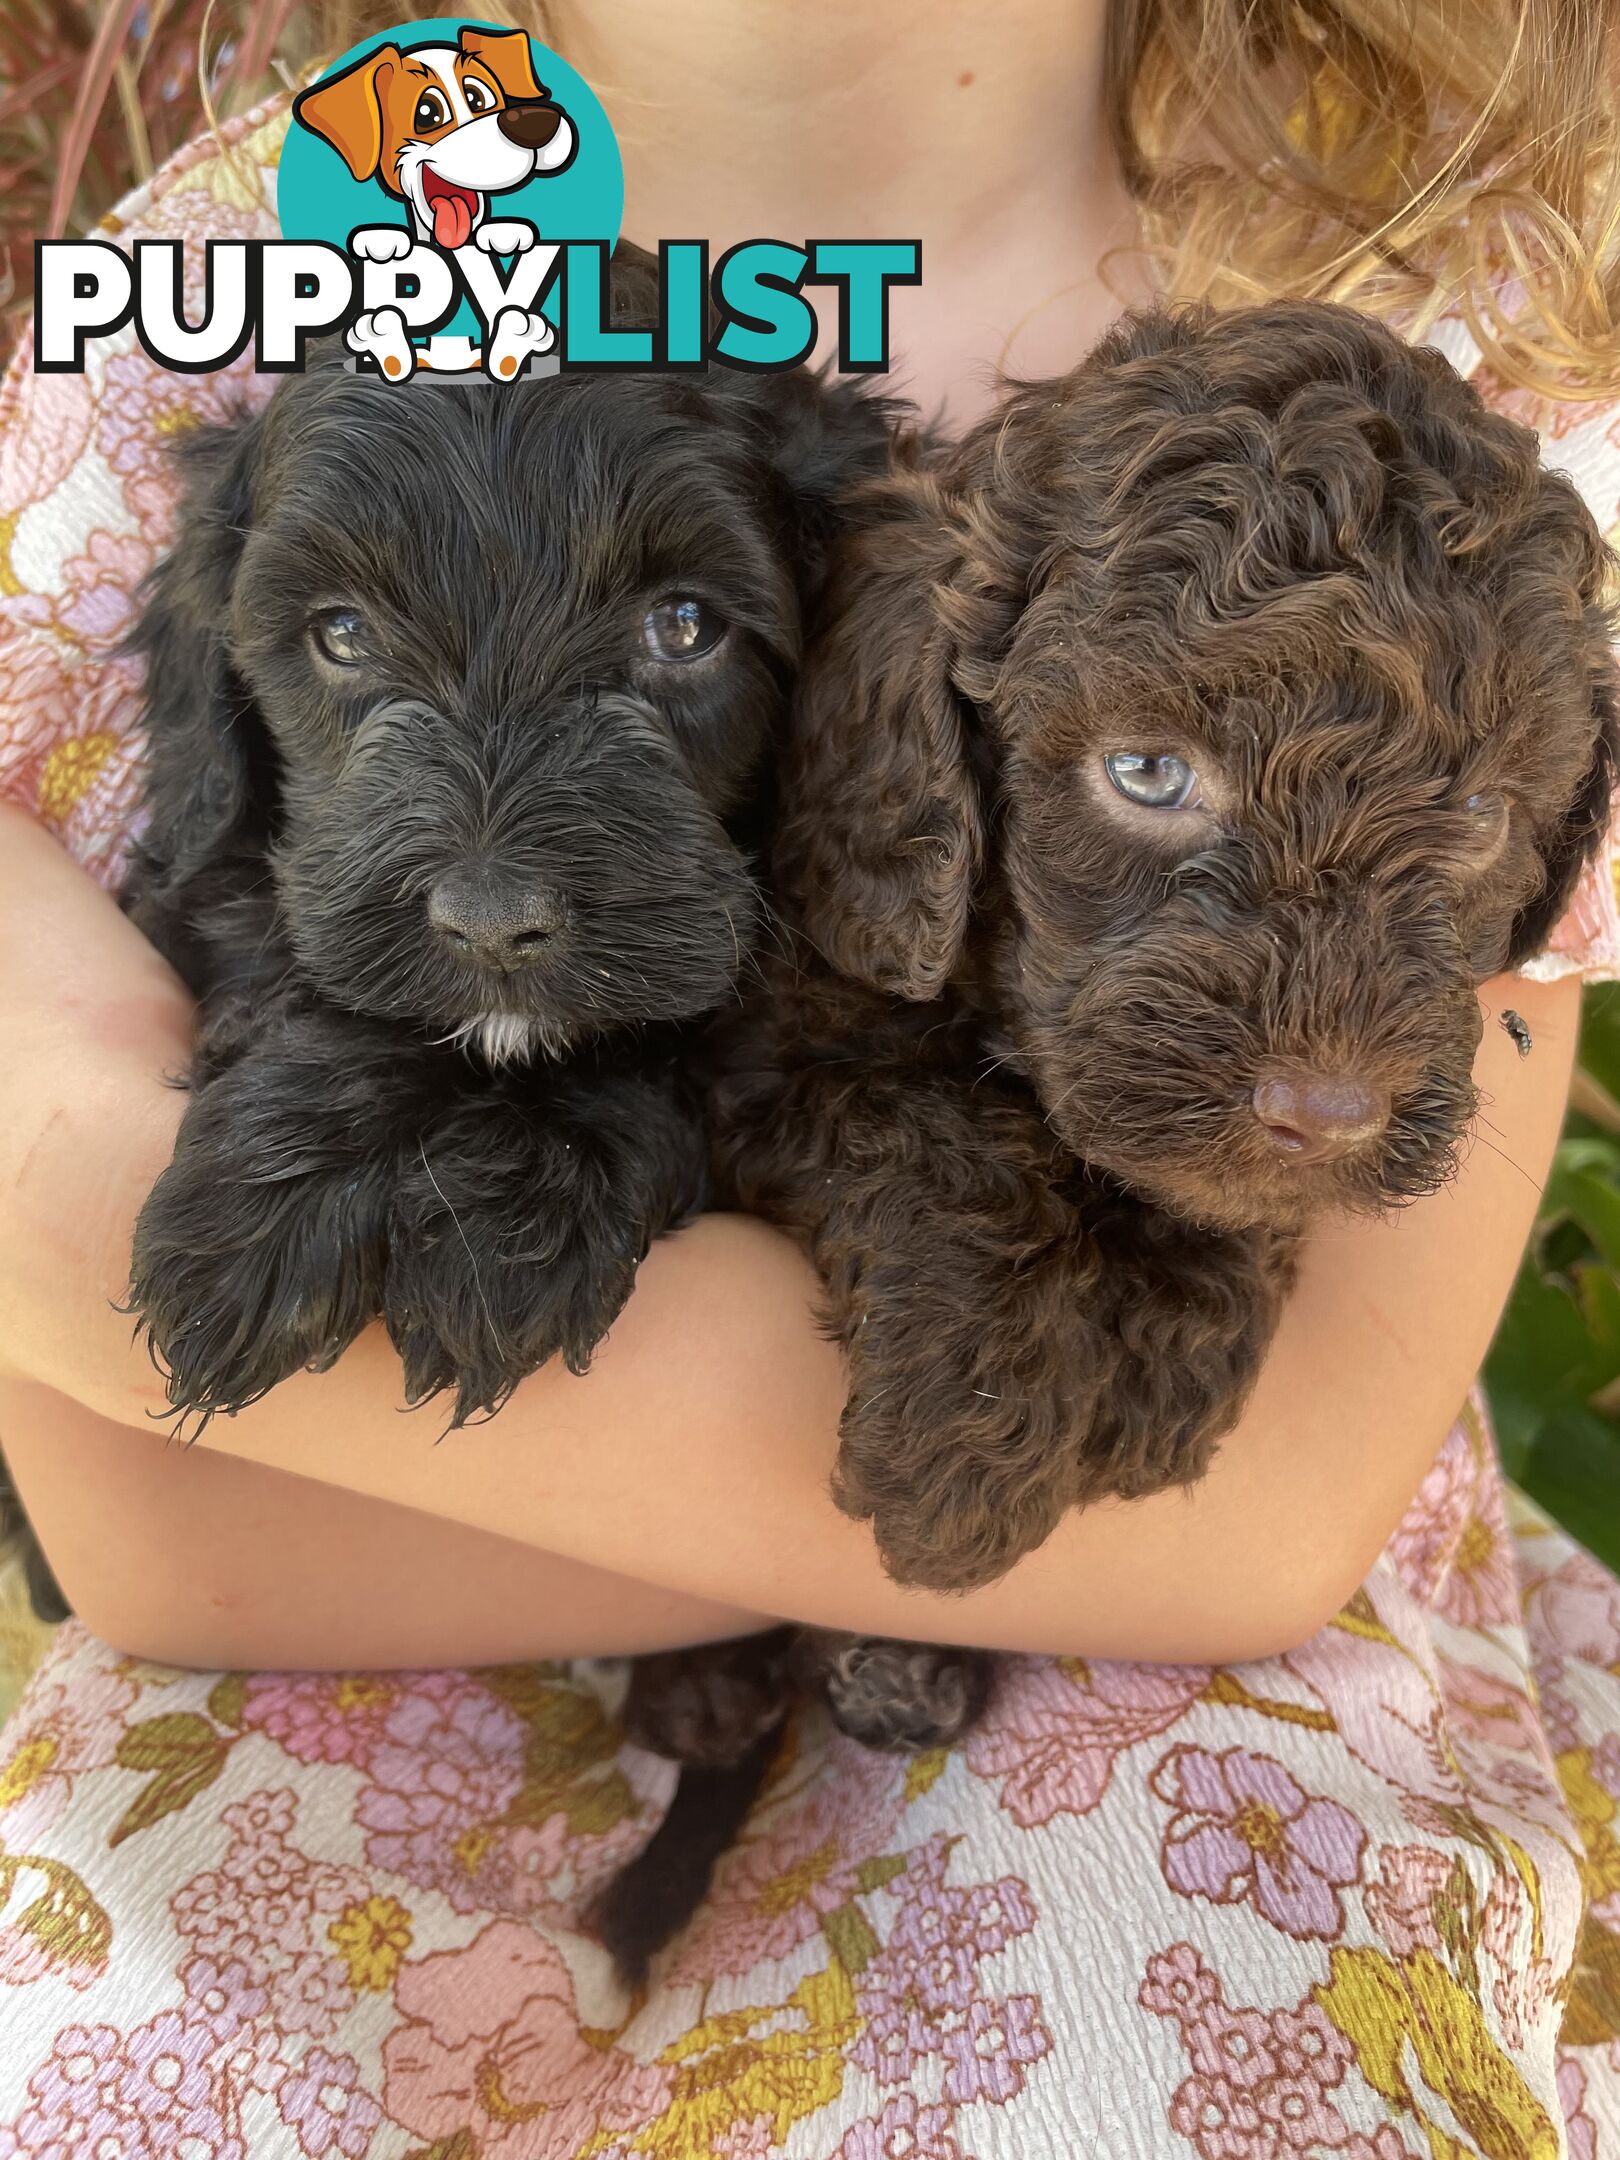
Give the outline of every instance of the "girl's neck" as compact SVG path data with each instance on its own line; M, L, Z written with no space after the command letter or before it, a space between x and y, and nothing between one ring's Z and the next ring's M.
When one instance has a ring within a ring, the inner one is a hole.
M1071 367L1120 307L1100 275L1102 256L1133 241L1135 224L1102 117L1105 0L885 0L823 0L814 10L763 0L564 0L551 11L555 37L608 105L626 162L626 235L639 241L706 235L718 250L745 238L918 238L923 244L923 284L891 294L893 385L961 424L989 404L997 371L1038 376ZM1127 258L1110 273L1127 298L1146 296L1140 265Z

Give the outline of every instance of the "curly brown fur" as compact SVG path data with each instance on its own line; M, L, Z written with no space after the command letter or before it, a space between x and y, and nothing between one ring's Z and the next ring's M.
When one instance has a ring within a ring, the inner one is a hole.
M182 1412L235 1411L301 1367L329 1364L375 1314L387 1318L411 1400L448 1390L454 1423L498 1407L525 1373L557 1354L581 1371L623 1303L648 1242L702 1205L705 1143L689 1062L706 1016L733 996L761 918L751 860L764 809L762 783L840 488L883 463L886 409L810 376L571 377L489 386L378 384L327 355L282 384L264 413L191 442L178 543L156 574L135 640L149 667L150 810L125 902L201 997L199 1042L175 1156L144 1208L135 1239L131 1297ZM670 595L696 596L722 634L691 660L650 648L643 619ZM635 319L655 272L627 247L614 261L619 318Z
M875 483L842 554L801 689L778 860L800 935L735 1033L716 1107L722 1181L733 1198L801 1232L827 1281L826 1323L852 1365L836 1488L899 1580L952 1591L995 1580L1074 1506L1196 1479L1239 1411L1273 1330L1304 1224L1325 1211L1399 1206L1446 1181L1473 1116L1479 982L1538 949L1606 825L1616 746L1616 685L1601 539L1571 483L1542 469L1529 431L1488 412L1446 362L1343 310L1305 305L1129 318L1067 379L1017 388L956 450ZM1313 1160L1259 1114L1258 1087L1349 1080L1378 1111L1367 1132ZM1105 757L1178 756L1198 772L1207 809L1145 809L1115 791Z

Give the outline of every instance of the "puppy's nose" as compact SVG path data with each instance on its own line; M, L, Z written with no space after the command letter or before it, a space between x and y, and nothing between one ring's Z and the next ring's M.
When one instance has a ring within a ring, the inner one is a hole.
M562 122L563 116L560 108L548 102L531 100L511 103L500 112L497 124L502 134L521 147L538 150L550 143Z
M567 924L568 904L556 890L465 873L453 873L439 879L428 896L428 920L440 938L463 957L492 968L510 971L530 965Z
M1253 1091L1253 1110L1279 1155L1301 1163L1325 1162L1347 1154L1383 1133L1388 1123L1391 1104L1388 1090L1350 1075L1299 1068L1264 1079Z

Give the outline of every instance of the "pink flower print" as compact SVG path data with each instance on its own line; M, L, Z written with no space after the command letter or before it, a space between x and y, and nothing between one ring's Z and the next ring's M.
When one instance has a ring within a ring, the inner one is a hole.
M394 1996L404 2021L383 2042L384 2105L389 2117L428 2143L469 2129L481 2160L537 2160L538 2153L569 2155L591 2134L641 2129L664 2109L673 2088L672 2070L642 2064L617 2047L594 2047L583 2038L569 1973L554 1945L519 1922L494 1921L466 1948L440 1952L400 1967Z
M27 2092L45 2114L82 2122L96 2109L116 2106L123 2061L122 2035L112 2026L69 2025L58 2031L49 2056L29 2078Z
M1173 2018L1185 2026L1197 2022L1209 2008L1223 2000L1219 1979L1197 1950L1186 1943L1180 1943L1150 1958L1137 1998L1141 2006L1157 2016Z
M1334 2160L1414 2160L1413 2152L1393 2125L1384 2125L1370 2138L1355 2132L1338 2151ZM1426 2140L1422 2149L1426 2155L1431 2149Z
M133 751L138 729L141 668L133 659L80 660L58 642L0 622L0 794L34 814L61 838L75 858L105 885L118 881L139 809L140 778Z
M1261 2112L1254 2096L1224 2080L1194 2076L1184 2081L1173 2096L1168 2113L1171 2128L1194 2145L1201 2160L1271 2160L1276 2141L1263 2133Z
M1007 1663L1003 1686L987 1717L967 1739L963 1752L970 1772L1000 1785L1000 1805L1023 1829L1039 1828L1059 1813L1088 1814L1106 1794L1116 1759L1128 1749L1165 1731L1185 1714L1209 1683L1209 1669L1121 1663L1024 1659Z
M1334 1939L1342 1932L1344 1917L1339 1891L1358 1882L1366 1832L1338 1803L1308 1796L1279 1762L1237 1747L1218 1756L1193 1746L1176 1747L1157 1765L1150 1780L1153 1791L1175 1811L1165 1833L1160 1862L1167 1882L1182 1895L1228 1904L1252 1898L1257 1910L1273 1925L1298 1938Z
M290 1788L257 1791L222 1810L221 1821L235 1833L235 1842L244 1847L262 1844L281 1845L291 1833L296 1816L297 1796Z
M1572 1554L1554 1574L1543 1581L1532 1595L1529 1617L1530 1632L1540 1652L1544 1650L1552 1660L1566 1659L1610 1669L1620 1666L1620 1585L1594 1560L1580 1552Z
M959 2107L981 2099L1002 2105L1023 2089L1025 2067L1050 2052L1051 2036L1038 2017L1039 2005L1035 1997L1021 1994L1000 2003L980 1999L971 2003L965 2016L945 2034L943 2050L947 2063L943 2087L945 2098Z
M207 2022L217 2046L228 2044L266 2012L269 1999L264 1986L256 1984L242 1960L223 1961L200 1955L186 1959L177 1973L193 2014Z
M1558 2098L1568 2138L1569 2160L1599 2160L1596 2123L1585 2110L1587 2083L1585 2072L1577 2057L1566 2050L1559 2050L1557 2062L1556 2081Z
M204 374L175 373L161 369L140 351L115 355L107 362L96 417L96 442L111 469L122 481L125 506L139 521L142 535L155 549L169 546L179 489L179 471L171 452L177 442L200 426L225 422L242 406L252 373L245 359L221 371Z
M483 1902L476 1878L495 1829L522 1786L525 1729L518 1717L485 1690L465 1683L447 1700L410 1693L396 1704L371 1752L369 1770L373 1783L359 1793L354 1819L369 1832L365 1853L373 1866L390 1869L422 1887L440 1890L458 1912L472 1912Z
M289 2029L320 2037L331 2033L354 2002L354 1992L344 1963L315 1951L305 1951L294 1958L288 1968L272 1976L271 1987L276 2018Z
M1454 1864L1451 1854L1433 1846L1384 1847L1380 1852L1378 1881L1368 1886L1364 1896L1364 1911L1393 1955L1400 1958L1421 1947L1440 1957L1444 1955L1433 1906L1451 1878Z
M1468 1627L1513 1625L1520 1617L1520 1588L1499 1485L1494 1477L1482 1483L1475 1508L1462 1528L1436 1603L1443 1617L1455 1624Z
M349 2055L333 2056L317 2045L280 2081L276 2100L283 2121L296 2132L301 2152L316 2160L335 2150L349 2160L358 2160L367 2151L382 2112L377 2102L359 2086L359 2064Z
M1434 1602L1473 1510L1480 1481L1479 1469L1465 1424L1460 1420L1451 1430L1384 1550L1404 1588L1418 1604L1427 1607Z
M1323 2090L1339 2086L1355 2058L1352 2045L1313 2000L1294 2010L1278 2010L1270 2017L1271 2048L1280 2075L1287 2080L1311 2082Z
M212 2106L213 2082L206 2064L216 2045L215 2035L206 2020L188 2017L179 2011L169 2009L133 2031L124 2044L124 2061L118 2088L119 2103L144 2125L159 2145L172 2145L183 2135L204 2135L209 2117L219 2125Z
M800 1757L814 1767L800 1783L790 1776L755 1814L721 1863L708 1899L671 1960L670 1979L676 1985L747 1972L756 1964L785 1956L816 1932L821 1918L856 1895L859 1864L882 1853L903 1808L904 1767L896 1759L862 1747L840 1734L829 1733L825 1746Z
M393 1676L386 1675L264 1673L248 1679L242 1720L246 1728L261 1731L302 1763L350 1763L363 1771L404 1691L425 1692L430 1698L444 1700L450 1689L438 1683L456 1684L451 1675Z
M84 1773L110 1765L138 1690L127 1676L105 1666L71 1680L59 1681L29 1696L0 1741L0 1829L14 1851L45 1831L56 1821L71 1794L74 1780Z
M1441 1657L1438 1662L1440 1685L1452 1733L1463 1740L1540 1758L1545 1745L1543 1730L1523 1682L1508 1681L1478 1667Z
M1273 2051L1270 2023L1256 2010L1232 2010L1220 2005L1209 2008L1199 2021L1185 2030L1184 2039L1194 2071L1246 2090L1276 2077L1280 2067Z
M721 2132L713 2141L712 2152L716 2160L765 2160L778 2149L774 2133L774 2119L770 2114L756 2113Z
M16 371L8 378L0 405L0 517L11 515L47 498L74 467L89 437L95 409L93 390L85 374L36 375L31 371Z
M1 603L12 621L60 637L86 655L107 655L133 627L139 612L139 586L155 560L155 550L138 536L97 529L88 534L85 553L68 561L61 570L61 590L44 593L23 593Z
M962 2160L961 2149L952 2131L952 2110L942 2105L924 2106L914 2094L906 2093L891 2099L879 2117L865 2119L850 2127L832 2160Z

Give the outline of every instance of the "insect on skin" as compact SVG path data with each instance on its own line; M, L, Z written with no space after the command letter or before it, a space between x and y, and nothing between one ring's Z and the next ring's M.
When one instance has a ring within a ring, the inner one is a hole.
M1500 1016L1500 1023L1512 1040L1521 1058L1528 1057L1533 1047L1531 1033L1524 1019L1514 1009L1504 1009Z

